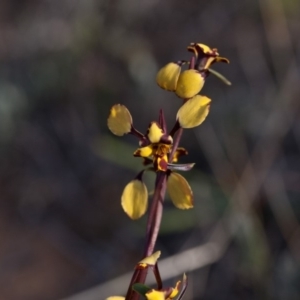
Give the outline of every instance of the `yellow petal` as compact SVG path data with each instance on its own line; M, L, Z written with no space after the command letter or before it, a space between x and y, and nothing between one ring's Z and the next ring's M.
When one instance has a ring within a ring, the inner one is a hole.
M163 67L158 73L156 77L157 84L162 88L169 91L175 91L177 84L177 83L181 68L178 64L172 62Z
M125 297L119 296L111 296L105 299L106 300L125 300Z
M145 184L141 181L137 179L135 179L126 185L122 194L121 200L121 204L123 209L128 216L132 219L135 220L141 217L146 211L148 203L148 192Z
M216 58L214 57L208 57L206 60L205 65L203 67L204 70L207 70L216 60Z
M133 156L134 154L134 156L145 157L145 158L151 156L153 153L153 149L152 145L150 145L140 148L139 148L134 152Z
M179 294L179 289L181 282L182 281L177 281L175 288L172 289L172 292L168 298L168 299L172 299L177 296L178 292Z
M211 99L205 96L197 95L196 96L188 100L178 111L177 115L177 119L179 123L182 128L191 128L195 127L199 125L204 121L207 116L208 115L211 101Z
M206 70L209 69L212 64L218 62L224 62L229 64L229 60L227 58L221 57L209 57L206 62L203 68L204 69Z
M203 77L197 70L191 69L182 72L179 77L176 90L175 92L179 97L184 99L193 97L194 96L199 93L203 86L205 81Z
M156 251L156 252L140 261L139 264L145 265L149 265L154 266L156 263L161 254L161 251Z
M173 172L169 175L167 183L167 189L170 197L173 203L177 208L182 209L189 209L193 207L193 194L191 189L188 183L184 177L177 173Z
M165 293L162 291L158 291L153 289L151 290L145 294L147 300L165 300Z
M230 62L227 58L223 57L216 57L215 61L218 62L223 62L229 64Z
M172 163L174 163L178 162L179 157L185 155L189 154L188 153L188 152L185 148L181 147L178 147L175 152L172 160Z
M148 130L147 135L151 143L158 143L163 135L164 135L164 133L163 131L158 124L159 123L153 122L152 122L149 127Z
M130 132L131 130L132 122L132 118L130 113L127 108L123 105L119 104L112 106L108 119L108 127L112 133L116 135L121 136Z
M199 50L205 54L212 54L213 52L211 48L204 44L198 43L192 43L186 48L190 51L196 53L196 55L198 54Z
M204 44L201 43L197 43L197 46L201 48L204 54L209 54L213 53L212 49L208 46Z

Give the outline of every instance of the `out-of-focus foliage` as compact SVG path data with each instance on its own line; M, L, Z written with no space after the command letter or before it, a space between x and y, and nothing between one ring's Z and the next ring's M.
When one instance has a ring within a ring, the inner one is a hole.
M142 161L130 157L137 145L131 137L126 136L121 141L110 133L106 126L110 107L115 103L125 104L130 111L137 128L146 130L150 121L157 119L159 108L164 109L168 123L171 127L182 100L156 85L156 72L169 62L189 58L185 47L195 41L218 48L221 55L229 58L230 65L217 64L212 67L234 83L230 88L213 75L209 76L201 93L212 98L209 116L199 128L184 132L182 144L189 152L188 162L197 162L194 168L186 177L194 193L194 210L178 211L167 201L158 247L165 257L207 242L220 222L224 231L216 245L226 236L227 242L218 259L204 268L190 272L186 299L296 299L300 297L299 278L300 204L299 200L300 162L299 152L300 46L300 2L296 0L219 1L95 0L28 1L2 0L0 4L0 260L1 265L0 290L1 300L55 300L72 295L132 270L143 249L146 216L133 224L121 211L120 196L124 187L142 167ZM109 290L107 295L97 295L97 300L111 295ZM146 182L149 191L154 188ZM120 296L124 291L115 290Z

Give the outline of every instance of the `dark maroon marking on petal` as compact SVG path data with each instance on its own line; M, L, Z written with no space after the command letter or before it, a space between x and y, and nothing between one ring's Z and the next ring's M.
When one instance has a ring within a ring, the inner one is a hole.
M150 145L151 143L147 137L143 137L139 142L139 146L142 147L144 147Z
M133 156L137 157L141 157L141 150L137 149L139 150L136 150L133 154Z
M147 158L143 158L143 165L146 166L150 164L152 164L153 161L151 159Z
M160 139L159 143L160 141L160 143L169 145L172 144L173 140L172 142L172 139L170 139L170 136L166 134L164 134Z
M188 151L184 148L182 147L178 147L176 151L176 153L178 157L186 155L188 155Z
M163 171L167 171L168 167L168 165L167 161L166 161L163 159L158 159L159 163L159 168Z

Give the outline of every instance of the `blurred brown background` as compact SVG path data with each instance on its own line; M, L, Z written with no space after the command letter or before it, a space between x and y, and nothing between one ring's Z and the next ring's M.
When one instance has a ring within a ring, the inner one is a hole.
M300 209L300 118L300 2L296 0L161 1L155 0L23 0L1 0L0 5L0 300L104 299L111 291L106 288L111 280L132 270L143 249L146 218L132 223L120 209L120 196L124 187L142 167L140 160L131 156L138 143L133 137L116 138L107 130L106 121L110 107L116 103L123 103L131 110L135 126L144 133L149 122L157 118L159 108L164 108L169 126L173 124L180 102L176 96L158 88L155 82L156 70L170 61L190 58L185 46L192 42L201 42L219 49L220 54L230 59L231 65L216 64L215 68L234 83L228 87L211 75L201 93L213 99L209 117L201 127L184 132L183 144L190 152L185 162L196 162L196 167L186 175L195 193L195 208L190 211L177 211L167 199L162 229L157 246L163 253L162 260L187 250L199 256L190 266L186 266L190 281L186 299L300 299L300 229L299 225ZM183 269L166 276L166 284L172 284L181 276ZM115 293L122 294L125 290L116 283ZM148 176L149 190L154 177ZM88 290L100 284L102 289Z

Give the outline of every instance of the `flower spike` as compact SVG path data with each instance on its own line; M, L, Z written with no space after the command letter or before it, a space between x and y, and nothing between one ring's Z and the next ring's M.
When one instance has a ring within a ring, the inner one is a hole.
M108 119L108 127L113 134L120 136L130 133L139 139L139 147L132 155L142 158L145 168L136 177L125 186L121 198L121 205L126 214L134 221L145 214L148 204L148 191L142 177L146 170L156 172L155 187L147 221L146 242L144 250L144 258L136 264L125 298L121 296L114 296L106 298L106 300L125 300L139 299L141 295L145 300L181 300L185 293L188 283L185 273L182 280L177 282L174 287L164 287L157 261L160 255L160 251L154 252L163 214L163 207L166 190L175 207L183 210L193 208L193 193L187 180L176 171L188 171L193 168L194 163L177 164L179 157L188 154L187 150L179 146L183 129L196 127L204 122L209 112L211 101L208 97L199 95L209 74L213 74L226 84L231 84L224 76L211 68L212 64L219 62L229 63L228 59L219 55L217 48L213 48L201 43L192 43L186 48L193 54L188 61L183 60L169 63L159 70L156 77L157 84L163 89L174 92L178 97L183 99L183 103L177 112L176 121L171 131L168 134L164 112L160 110L158 120L151 122L145 135L134 128L132 118L129 111L124 105L119 104L112 106ZM149 271L153 272L156 282L156 288L149 287L144 284ZM184 64L189 65L185 70L181 71Z

